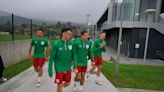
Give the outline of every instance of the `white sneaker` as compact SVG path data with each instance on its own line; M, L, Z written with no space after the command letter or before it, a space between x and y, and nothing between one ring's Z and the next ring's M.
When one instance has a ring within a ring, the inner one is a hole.
M36 86L39 87L41 86L41 83L39 82L38 81Z
M7 78L3 77L2 78L1 76L0 81L3 82L7 81Z
M96 84L102 85L104 84L100 81L97 81L96 79Z
M77 88L76 85L77 87L76 83L74 83L73 92L76 92Z
M79 89L80 92L83 92L83 86L80 86Z

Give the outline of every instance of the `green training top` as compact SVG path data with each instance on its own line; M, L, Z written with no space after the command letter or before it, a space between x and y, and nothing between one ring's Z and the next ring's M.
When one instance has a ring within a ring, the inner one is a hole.
M88 40L87 40L84 42L83 43L81 38L77 39L79 40L74 41L74 50L75 56L76 58L74 64L75 62L74 67L75 68L77 66L87 66L88 60L87 61L87 56L90 55L91 59L92 62L93 60L92 47L92 43Z
M50 74L52 71L52 66L54 62L54 67L56 72L65 72L69 70L71 70L71 65L74 58L72 57L74 57L73 52L73 42L71 41L64 42L61 38L60 40L56 42L52 48L50 55L49 62L49 67L48 69Z
M97 57L102 57L102 51L106 52L104 51L106 51L105 45L102 49L100 46L101 42L102 43L106 44L105 40L97 39L94 41L93 48L93 55Z
M48 40L46 38L42 38L40 41L36 36L35 38L33 38L31 42L31 46L34 46L34 53L33 57L36 58L44 58L45 56L45 48L48 47Z

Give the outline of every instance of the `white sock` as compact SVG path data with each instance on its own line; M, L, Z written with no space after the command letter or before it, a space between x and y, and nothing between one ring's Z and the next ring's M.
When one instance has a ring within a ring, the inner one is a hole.
M96 76L96 81L100 81L100 76Z
M83 85L80 85L79 89L82 90L83 90Z
M39 75L37 80L39 81L37 82L41 82L41 77Z

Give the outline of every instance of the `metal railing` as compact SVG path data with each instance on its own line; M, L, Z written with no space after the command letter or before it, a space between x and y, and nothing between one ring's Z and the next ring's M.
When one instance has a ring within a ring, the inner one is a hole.
M164 59L164 53L160 51L156 51L156 55L159 56L160 56L160 58Z

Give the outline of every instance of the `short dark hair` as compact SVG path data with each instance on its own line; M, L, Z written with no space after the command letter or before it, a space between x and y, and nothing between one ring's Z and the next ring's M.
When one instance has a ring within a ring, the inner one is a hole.
M43 29L40 28L36 31L42 31L43 33Z
M85 35L83 34L88 33L88 31L83 31L82 30L81 35Z
M57 32L56 36L60 36L59 32L58 34Z
M70 28L63 28L61 31L61 33L63 33L69 30L72 31Z
M105 33L107 33L105 31L101 31L100 34Z

